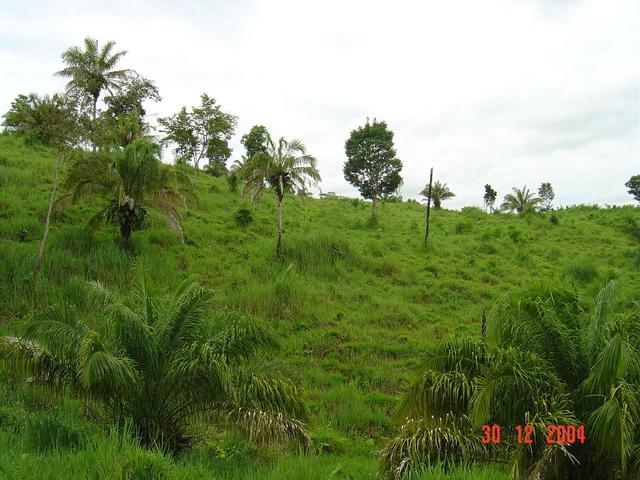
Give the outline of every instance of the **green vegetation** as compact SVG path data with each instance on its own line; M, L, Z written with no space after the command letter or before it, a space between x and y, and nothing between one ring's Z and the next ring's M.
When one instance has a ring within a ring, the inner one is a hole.
M440 209L443 201L452 198L456 196L448 187L446 183L441 183L440 181L436 181L432 187L431 194L431 198L435 209ZM429 185L427 185L420 193L423 197L428 198L429 194Z
M402 162L396 155L393 139L394 134L387 126L386 122L374 120L371 124L367 118L366 124L351 132L350 136L345 145L345 151L347 158L343 170L345 178L348 182L358 189L363 198L371 200L371 209L370 226L376 226L376 205L379 198L394 194L402 184L402 178L400 174L402 167Z
M638 476L640 406L638 402L640 313L611 315L615 289L615 281L610 281L598 294L589 313L573 290L546 286L532 286L521 292L509 294L498 301L490 315L485 339L461 338L445 341L428 355L426 371L411 385L399 409L402 418L406 420L398 436L385 448L383 469L391 476L399 472L419 471L434 461L453 464L502 459L512 466L511 471L516 477L545 478L629 478ZM572 445L566 439L555 443L547 443L549 425L584 429L583 443ZM503 439L496 445L482 443L480 430L483 425L500 425ZM531 425L529 446L517 434L517 425Z
M397 158L391 129L376 119L353 131L345 145L344 176L372 205L328 192L313 200L310 189L321 181L316 160L299 140L274 142L264 125L255 125L241 140L246 152L227 169L237 119L204 93L200 105L158 120L165 137L154 141L143 104L162 100L154 83L130 69L114 69L126 52L114 52L115 43L86 39L83 48L72 47L62 54L67 91L51 96L19 95L3 119L7 132L0 136L0 406L0 476L8 477L160 479L177 478L408 478L429 479L452 478L640 478L640 362L637 291L640 269L638 208L577 207L552 211L552 185L543 182L537 198L526 187L505 196L502 208L519 216L492 211L497 192L485 185L485 211L473 206L454 213L440 207L454 192L430 176L428 194L435 207L433 216L414 200L403 202L400 194L402 162ZM549 423L579 429L583 445L564 440L549 446L541 440ZM527 445L515 440L513 429L526 424L537 442ZM161 145L173 145L176 165L161 163ZM296 193L287 206L286 240L283 213L284 195ZM274 215L278 215L275 259L272 244ZM506 430L502 442L495 439L495 424ZM267 188L275 193L257 202ZM634 194L634 176L627 185Z
M605 283L615 277L620 288L611 315L633 311L640 274L640 245L622 231L629 218L640 219L636 208L579 207L554 211L558 224L550 223L551 214L542 213L521 217L505 214L486 214L476 208L457 212L440 209L433 216L429 247L425 250L422 242L424 210L417 202L383 203L378 229L368 229L367 203L334 197L289 201L280 262L273 262L273 219L278 205L275 196L266 196L251 209L253 221L239 227L235 213L244 206L238 194L229 193L226 180L195 171L190 175L198 204L181 215L186 244L164 227L162 217L150 210L146 228L130 238L130 249L120 249L117 230L87 226L87 220L100 211L100 204L78 203L53 213L49 247L35 290L30 287L31 267L40 239L56 162L53 150L26 145L19 136L0 135L0 200L3 221L0 225L0 300L3 306L0 333L11 336L25 335L29 317L67 306L75 318L97 332L106 327L85 293L87 282L96 281L125 296L131 295L131 263L141 255L158 294L166 295L191 274L199 276L202 284L213 291L209 313L231 311L260 318L272 327L279 339L281 372L301 388L309 414L307 428L314 447L304 456L277 446L263 446L232 436L217 426L197 426L192 447L173 460L160 452L142 450L125 430L109 432L109 425L89 415L82 402L67 394L54 398L36 384L29 386L14 376L0 398L0 440L3 446L2 473L12 478L32 478L36 472L50 472L51 478L66 478L67 468L78 478L133 478L128 469L164 472L156 478L306 478L372 478L379 469L376 455L396 433L392 415L404 386L425 368L421 359L451 335L480 339L482 312L508 293L538 282L562 284L579 297L586 310L593 311L593 299ZM500 464L487 470L463 466L451 478L500 478ZM57 422L50 440L35 440L43 434L23 432ZM442 474L428 473L423 478L444 478Z

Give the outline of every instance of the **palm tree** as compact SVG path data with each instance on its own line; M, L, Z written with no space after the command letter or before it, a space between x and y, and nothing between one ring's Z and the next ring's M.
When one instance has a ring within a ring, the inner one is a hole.
M182 282L170 296L156 297L139 264L133 270L136 281L127 298L95 281L88 284L88 298L97 312L104 316L104 321L87 323L69 311L52 308L40 317L29 322L22 338L0 337L0 360L9 371L30 374L34 382L69 391L87 401L96 414L121 427L130 423L143 445L175 451L190 445L191 435L201 423L212 421L221 427L238 429L255 442L289 442L306 447L310 441L300 420L305 418L306 410L296 386L273 371L273 367L261 360L260 352L275 345L274 335L257 320L226 312L209 316L211 293L189 278Z
M438 181L433 184L431 194L431 198L433 202L434 208L440 209L442 201L455 197L455 195L448 187L446 183L443 184ZM429 186L427 185L420 193L424 198L428 197L429 193Z
M513 193L505 195L501 208L503 210L511 211L515 210L519 213L533 208L541 202L541 199L535 196L525 185L521 190L515 187L512 189Z
M640 464L640 325L637 316L611 314L616 283L610 281L597 296L593 310L588 314L574 291L548 287L530 287L522 292L509 294L496 303L488 321L486 338L481 341L465 338L446 341L428 356L426 371L408 388L398 412L405 420L396 437L389 442L383 453L382 468L388 477L395 478L442 462L447 465L497 461L510 464L512 478L558 479L584 479L636 478ZM545 443L549 432L548 425L570 425L577 436L574 442ZM500 425L502 436L499 445L482 444L483 425ZM516 425L532 425L530 446L517 440ZM584 425L584 445L579 439L580 425Z
M104 202L103 207L90 221L91 225L103 220L119 226L122 238L126 244L132 233L145 225L149 208L157 210L164 215L168 227L175 231L184 239L178 208L186 208L188 202L195 199L188 178L177 168L162 164L159 159L160 147L146 138L137 138L122 149L117 148L112 152L90 157L80 154L72 165L67 182L68 193L64 200L75 202L88 196L97 197Z
M243 195L251 191L252 201L256 200L266 188L274 189L278 202L278 235L276 249L276 258L280 257L282 238L282 211L284 195L288 193L296 193L303 194L307 193L307 186L314 186L321 180L317 167L317 162L314 157L306 153L306 149L302 142L298 140L287 141L283 138L279 139L277 147L270 137L268 143L267 154L259 153L245 161L240 171L245 177L245 184L243 190Z
M70 79L66 89L79 91L89 96L92 100L92 118L95 123L97 108L97 102L103 90L110 90L120 87L121 83L126 77L128 70L115 70L114 68L126 53L126 51L112 52L116 42L109 41L100 48L98 40L87 37L84 41L84 50L76 46L68 48L62 55L62 59L66 66L63 70L57 71L57 75Z

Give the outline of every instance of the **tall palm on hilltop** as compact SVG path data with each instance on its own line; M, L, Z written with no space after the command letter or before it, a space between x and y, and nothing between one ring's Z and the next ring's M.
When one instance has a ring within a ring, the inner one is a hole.
M250 193L254 202L266 188L271 189L276 193L278 204L278 235L276 249L276 257L280 258L283 224L282 218L283 202L285 193L306 193L308 186L316 185L321 179L317 167L317 162L314 157L306 153L306 149L302 141L294 140L288 141L281 137L276 146L270 137L268 143L267 153L259 153L246 160L242 167L245 179L243 194Z
M228 312L209 315L211 294L189 278L179 285L171 296L160 297L151 293L154 289L138 264L134 270L135 284L126 298L94 281L88 285L89 300L104 317L102 321L88 324L67 310L52 309L29 323L22 339L0 337L0 364L16 373L27 372L35 382L69 391L83 399L99 414L119 426L130 424L143 445L174 452L191 444L191 436L202 422L213 422L219 427L237 429L253 441L293 443L305 447L310 443L300 419L305 418L305 408L297 388L288 380L277 375L258 353L275 345L274 335L263 323Z
M92 117L95 122L97 109L97 102L103 90L111 90L119 87L121 83L126 77L128 70L116 70L115 68L127 51L113 52L115 42L110 41L100 47L98 40L87 37L84 41L84 49L74 46L67 49L62 55L62 59L66 67L55 74L70 79L67 88L87 94L92 99Z
M502 210L513 211L520 213L526 210L532 209L537 205L541 203L541 199L539 198L525 186L521 190L515 187L512 189L513 193L505 195L501 208Z

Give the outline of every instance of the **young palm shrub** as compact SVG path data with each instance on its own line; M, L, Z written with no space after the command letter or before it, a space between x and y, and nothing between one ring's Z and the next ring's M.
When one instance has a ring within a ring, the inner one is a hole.
M435 209L440 209L442 201L455 197L455 194L449 188L446 183L441 183L440 181L436 181L432 187L431 192L431 197ZM429 195L429 185L427 184L423 190L419 193L426 199Z
M417 473L440 462L446 465L499 461L509 463L512 478L554 479L559 478L592 479L637 478L640 456L640 392L638 385L640 378L640 327L637 316L610 314L616 284L610 282L598 295L592 312L587 314L575 293L565 289L536 287L506 296L494 306L487 325L486 340L458 339L446 341L427 356L426 370L407 390L398 412L404 419L403 426L382 452L381 468L389 479ZM585 425L585 444L546 443L548 425ZM480 441L483 425L501 425L502 438L499 445L485 444ZM532 445L518 443L516 425L533 425Z
M120 427L131 424L143 445L176 451L191 444L190 432L201 422L213 422L221 428L235 428L246 434L250 440L260 442L291 442L306 448L309 439L301 421L305 416L305 408L298 390L290 381L277 375L269 365L260 361L259 351L275 346L274 337L262 322L227 312L211 316L207 307L211 294L189 278L177 287L172 295L165 297L154 296L142 269L138 265L134 270L137 281L126 298L96 282L90 283L88 288L96 310L104 314L104 320L94 329L68 311L50 310L40 318L29 323L23 338L0 338L0 361L9 371L29 373L36 382L66 390L86 400L99 416L104 416Z
M312 186L320 182L320 175L317 169L317 163L314 157L306 153L306 149L302 142L298 140L287 141L282 137L276 145L269 136L268 141L267 153L258 153L239 166L238 171L242 173L245 179L243 194L250 193L254 202L266 188L274 190L278 201L278 233L276 249L276 257L280 258L283 225L282 216L283 201L285 193L295 193L306 194L308 186Z
M515 187L512 189L513 193L505 195L501 208L503 210L513 212L514 210L518 213L533 209L543 201L534 195L525 185L521 190Z
M167 226L178 233L183 242L184 238L178 208L186 208L188 201L195 199L188 177L178 169L161 163L159 159L160 147L146 138L137 138L122 149L117 148L111 153L100 152L94 155L79 154L71 167L66 185L70 192L63 200L75 202L88 197L96 197L103 201L102 207L90 221L91 224L105 221L119 226L122 239L127 244L133 232L141 229L145 225L149 208L159 211L165 217Z

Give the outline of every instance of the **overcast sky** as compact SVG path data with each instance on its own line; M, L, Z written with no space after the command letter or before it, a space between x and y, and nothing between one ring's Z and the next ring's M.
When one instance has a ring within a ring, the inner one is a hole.
M147 108L154 118L198 102L200 93L207 92L239 119L232 160L242 154L239 138L255 124L265 124L274 137L300 138L318 159L323 191L352 196L358 193L343 179L344 143L351 130L364 123L367 117L385 120L394 132L398 156L404 162L402 196L415 198L428 179L429 168L457 194L446 205L451 208L481 204L484 184L491 183L501 198L513 185L537 188L542 181L551 181L556 192L556 204L632 202L623 185L631 175L640 173L640 4L639 0L383 1L194 1L168 2L116 1L0 2L0 112L6 112L17 93L52 93L63 89L65 81L51 74L61 68L60 53L69 46L81 44L84 36L116 41L118 49L129 50L121 66L134 69L156 82L164 101Z

